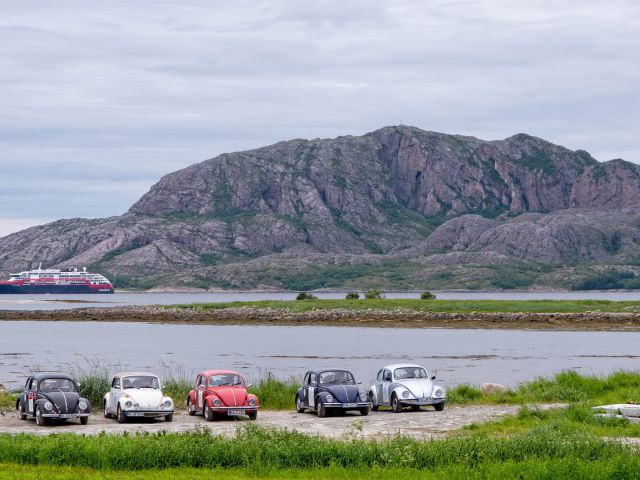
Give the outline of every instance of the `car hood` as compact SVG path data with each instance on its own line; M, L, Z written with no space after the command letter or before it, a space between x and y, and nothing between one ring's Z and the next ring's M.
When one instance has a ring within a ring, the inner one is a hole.
M332 385L330 386L322 386L321 389L328 392L338 401L342 403L347 403L358 402L360 393L358 387L351 385Z
M162 402L163 396L162 391L155 389L127 389L125 393L136 405L136 403L142 408L158 408Z
M427 379L406 379L398 382L399 384L405 386L416 398L429 397L432 395L433 388L433 384L431 380Z
M55 405L59 413L72 413L76 412L79 400L79 394L76 392L56 391L54 392L40 393L41 397L49 401Z
M222 402L224 406L231 407L244 406L247 401L247 390L243 387L234 387L231 386L227 387L218 387L211 390Z

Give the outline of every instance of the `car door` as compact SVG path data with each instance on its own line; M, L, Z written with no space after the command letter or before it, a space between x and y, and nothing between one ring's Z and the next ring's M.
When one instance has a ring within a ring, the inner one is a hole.
M386 404L390 404L390 398L392 382L392 375L390 370L384 369L383 373L382 384L382 403Z
M309 406L308 393L309 395L309 385L310 373L312 372L307 372L302 383L302 402L304 406Z
M112 383L112 387L109 393L109 407L110 413L117 414L117 408L121 393L121 381L120 377L114 377Z
M206 384L207 380L204 375L199 375L196 381L195 391L196 403L198 408L200 409L204 408L204 400L206 388Z
M308 406L314 408L315 408L315 395L317 388L318 380L316 372L311 372L309 377L308 396Z
M25 386L25 395L24 402L25 410L29 415L34 415L35 402L36 398L36 393L37 381L34 377L29 377Z

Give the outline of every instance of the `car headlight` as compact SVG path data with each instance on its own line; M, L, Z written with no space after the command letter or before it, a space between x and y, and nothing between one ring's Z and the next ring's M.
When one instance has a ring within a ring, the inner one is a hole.
M87 402L83 401L80 401L78 405L80 410L85 410L89 407L88 406Z
M329 403L330 403L334 401L334 397L332 395L328 394L327 396L326 394L325 401Z
M124 405L126 409L127 408L132 408L133 406L133 402L131 400L127 400Z
M256 399L254 398L249 398L248 403L251 406L255 406L256 404Z
M216 406L216 407L221 405L221 401L217 398L213 400L213 405Z
M53 408L53 404L51 402L47 401L44 405L45 410L52 410Z
M162 407L166 408L170 408L172 406L172 402L169 398L162 403Z
M442 389L438 388L434 391L434 397L435 397L439 398L444 396L444 391Z
M401 395L403 399L404 398L408 398L410 395L408 391L406 390L404 391L403 391Z
M361 402L366 402L368 399L367 395L365 393L361 393L359 397Z

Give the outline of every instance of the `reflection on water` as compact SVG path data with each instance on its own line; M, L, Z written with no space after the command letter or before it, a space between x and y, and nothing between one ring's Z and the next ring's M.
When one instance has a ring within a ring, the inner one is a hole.
M448 384L495 382L511 385L539 376L547 376L565 369L575 369L584 374L605 374L618 369L638 369L638 345L640 332L586 332L542 331L321 327L179 325L133 323L73 322L26 322L2 321L0 326L0 382L14 387L25 378L30 368L40 365L49 369L69 371L75 365L85 366L97 358L112 369L151 370L162 372L162 363L181 368L189 378L201 369L216 368L236 369L255 379L269 372L281 378L300 378L309 368L342 367L352 370L365 384L372 381L378 369L385 364L410 361L422 364Z
M34 295L0 295L0 310L39 310L68 309L86 307L109 307L143 305L162 305L268 300L294 300L298 293L284 292L275 293L243 292L194 293L117 293L110 295L66 295L56 294ZM442 299L491 300L577 300L581 299L594 300L617 300L640 301L640 291L623 291L603 292L595 291L575 292L445 292L436 292L437 298ZM389 298L419 298L420 292L389 292L385 295ZM320 299L343 299L346 292L321 292L316 294Z

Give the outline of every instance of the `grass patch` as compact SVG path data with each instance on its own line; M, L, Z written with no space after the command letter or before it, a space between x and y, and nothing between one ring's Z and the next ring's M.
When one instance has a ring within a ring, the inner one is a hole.
M0 391L0 410L11 410L15 409L16 402L17 398L16 394L5 391Z
M277 378L268 373L266 377L258 381L252 386L248 388L249 392L255 394L258 398L260 402L261 408L272 410L288 410L294 408L295 402L295 396L300 385L299 383L292 379L284 381Z
M404 309L408 310L450 313L467 313L476 312L491 313L495 312L512 313L576 313L593 311L610 312L621 312L636 311L640 306L640 302L628 301L583 300L433 300L428 302L418 299L366 299L358 300L334 299L320 299L301 302L269 300L260 301L178 305L171 306L166 308L185 308L205 310L246 307L253 308L285 309L292 312L303 312L315 310L337 309L348 310L389 310Z

